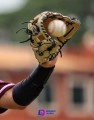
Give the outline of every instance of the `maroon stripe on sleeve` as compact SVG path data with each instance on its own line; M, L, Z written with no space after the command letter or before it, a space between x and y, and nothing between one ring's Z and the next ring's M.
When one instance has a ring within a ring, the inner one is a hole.
M0 97L2 97L4 93L14 86L16 84L6 82L1 80L0 81ZM0 114L6 111L7 109L4 108L0 108Z

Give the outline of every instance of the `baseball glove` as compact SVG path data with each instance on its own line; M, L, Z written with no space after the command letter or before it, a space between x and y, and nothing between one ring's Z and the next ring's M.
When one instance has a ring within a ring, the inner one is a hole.
M31 45L36 57L40 64L42 64L55 58L58 54L59 53L61 52L61 49L68 40L75 34L78 29L80 25L79 19L78 21L76 18L72 18L68 16L65 16L60 13L54 12L46 11L42 13L41 13L34 18L28 22L28 26L26 30L26 32L29 36L29 39L27 40L30 40ZM54 37L49 33L47 28L48 28L49 21L50 22L54 20L57 19L58 19L64 22L65 22L66 26L67 26L67 30L66 34L61 37Z

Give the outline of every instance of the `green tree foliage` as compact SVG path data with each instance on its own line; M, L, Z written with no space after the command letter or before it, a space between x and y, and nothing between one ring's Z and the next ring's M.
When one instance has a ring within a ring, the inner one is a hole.
M29 37L25 34L24 30L17 34L16 33L17 30L24 27L27 27L27 24L20 24L23 22L28 21L33 18L33 17L41 12L46 11L53 11L60 12L65 15L75 16L80 19L81 23L81 26L79 30L75 36L72 39L69 43L70 44L76 44L80 43L81 37L86 30L87 30L85 24L86 17L89 15L93 15L94 14L91 8L91 4L94 3L93 0L28 0L28 1L25 7L19 11L14 13L4 15L0 15L0 31L1 29L0 35L0 39L2 36L2 38L6 36L7 41L8 40L11 40L13 42L18 42L26 39ZM5 31L5 36L4 34Z

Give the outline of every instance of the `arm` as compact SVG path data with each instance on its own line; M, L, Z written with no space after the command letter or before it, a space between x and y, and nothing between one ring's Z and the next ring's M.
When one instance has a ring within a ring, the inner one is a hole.
M31 87L31 89L29 85L28 87L28 82L27 82L25 86L27 92L29 89L29 93L25 93L24 95L26 96L23 96L23 93L19 87L21 87L22 80L19 84L17 84L12 88L10 89L6 92L5 93L0 99L0 106L1 108L12 109L23 109L38 96L41 91L42 91L43 87L39 87L42 86L46 85L44 83L45 80L46 80L47 83L47 81L50 76L52 72L51 70L51 73L48 75L47 75L49 72L48 68L49 69L54 67L57 60L57 58L55 58L55 59L46 63L41 65L42 68L46 70L47 68L48 72L47 74L46 72L47 78L47 79L42 79L44 80L39 79L39 77L34 78L36 76L33 75L37 73L32 72L34 73L30 76L32 76L34 77L31 77L28 79L28 78L24 80L24 85L26 81L30 81L29 82L29 83L36 82L33 84L37 84L37 83L36 81L39 81L39 86L36 87L38 88L33 88L32 84ZM30 101L25 101L27 102L21 104L21 101L24 101L25 97L26 99L28 98L29 100ZM34 97L33 95L32 93L36 92L34 90L34 89L36 89L37 93ZM19 95L21 99L22 97L22 100L18 100L17 101L17 97L19 99ZM26 94L31 95L31 97L27 98L29 97L25 95L28 95ZM37 74L39 73L40 75L40 69ZM35 81L33 81L33 78L35 79ZM14 99L13 96L13 92L14 94ZM37 67L35 70L36 72ZM32 97L32 95L33 96L33 100ZM42 70L41 73L43 72ZM16 94L16 98L15 96Z

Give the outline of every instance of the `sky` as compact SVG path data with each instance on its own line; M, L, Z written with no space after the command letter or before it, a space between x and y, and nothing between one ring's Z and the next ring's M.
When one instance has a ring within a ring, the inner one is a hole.
M0 14L2 14L11 13L21 9L26 3L28 0L0 0Z

